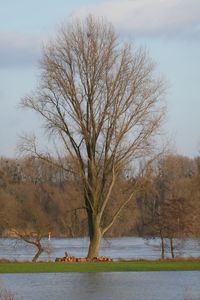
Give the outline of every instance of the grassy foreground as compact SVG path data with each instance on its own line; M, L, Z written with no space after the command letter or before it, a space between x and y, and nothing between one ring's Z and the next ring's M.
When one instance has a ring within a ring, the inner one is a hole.
M200 270L200 261L190 261L126 261L122 262L94 263L36 263L0 263L0 273L47 273L70 272L130 272L141 271L139 272L148 271L185 271Z

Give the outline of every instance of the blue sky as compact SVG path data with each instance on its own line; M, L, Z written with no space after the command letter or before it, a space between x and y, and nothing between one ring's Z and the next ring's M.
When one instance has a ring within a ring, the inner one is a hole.
M38 61L40 57L42 44L55 35L60 23L69 21L74 16L83 17L90 13L99 16L103 16L113 23L117 31L134 41L139 45L145 45L149 50L150 55L157 63L158 71L164 74L170 85L166 98L168 109L168 114L164 129L172 139L172 143L177 153L193 157L199 154L200 146L200 70L200 0L104 0L100 1L82 0L69 1L65 0L0 0L0 102L1 106L0 113L0 156L14 156L17 142L20 135L26 132L39 132L40 122L33 112L23 111L18 108L20 99L33 89L39 77Z

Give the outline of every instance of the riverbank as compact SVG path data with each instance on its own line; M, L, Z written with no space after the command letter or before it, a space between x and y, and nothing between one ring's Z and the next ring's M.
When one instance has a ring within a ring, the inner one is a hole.
M11 273L55 273L76 272L80 273L89 272L137 272L160 271L200 271L200 260L181 260L175 261L167 260L165 261L129 261L94 263L55 263L51 262L45 263L46 262L32 263L18 263L20 262L12 263L0 263L0 274Z

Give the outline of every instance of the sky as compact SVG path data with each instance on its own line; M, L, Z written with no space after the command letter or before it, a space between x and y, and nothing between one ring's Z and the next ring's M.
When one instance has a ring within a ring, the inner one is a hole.
M32 112L22 110L19 106L21 98L33 90L39 79L39 62L42 46L55 35L61 23L70 21L74 17L84 18L90 13L96 16L104 17L112 23L121 36L124 36L132 42L146 47L150 55L157 64L157 71L165 76L169 86L166 96L166 101L168 109L167 116L164 126L166 137L170 139L174 151L179 154L194 157L199 155L200 147L200 38L200 0L92 0L10 0L0 0L0 142L0 156L16 157L16 146L22 134L36 132L42 140L40 119Z

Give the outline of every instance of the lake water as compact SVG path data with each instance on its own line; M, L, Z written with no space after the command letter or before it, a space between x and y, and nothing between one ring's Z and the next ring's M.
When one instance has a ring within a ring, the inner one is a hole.
M152 260L160 258L160 243L159 239L149 240L145 240L141 238L131 237L125 237L125 238L103 239L100 254L106 256L110 257L116 260L121 259L152 259ZM55 238L50 241L44 240L45 245L49 249L49 253L45 253L41 255L40 260L55 260L56 257L63 257L66 250L69 255L77 257L85 257L87 254L88 242L88 238L68 239L59 239ZM11 239L0 239L0 258L12 259L16 259L21 261L26 260L31 260L35 252L35 248L22 242L17 242ZM200 246L198 240L185 240L184 243L177 241L179 245L175 252L177 256L188 257L200 257ZM169 258L170 256L169 247L166 254Z
M176 272L141 272L119 273L68 273L34 274L9 274L1 275L0 279L9 290L16 296L15 299L30 300L41 300L45 299L52 300L86 300L90 299L95 300L176 300L200 300L200 272Z

